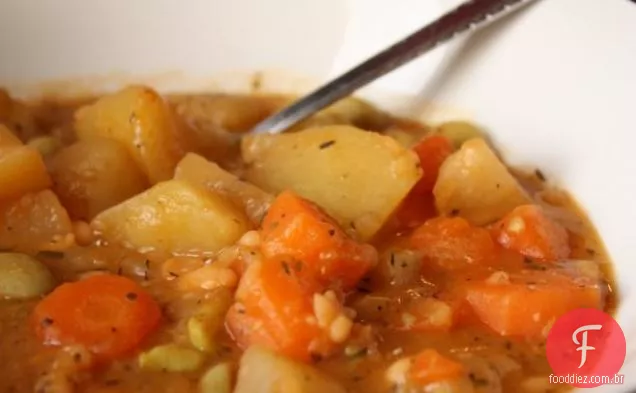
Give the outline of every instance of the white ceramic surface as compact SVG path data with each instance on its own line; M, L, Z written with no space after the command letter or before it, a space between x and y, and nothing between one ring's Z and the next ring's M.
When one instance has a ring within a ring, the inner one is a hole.
M363 93L385 107L429 119L463 115L487 127L509 163L521 166L539 163L549 177L572 191L590 214L605 241L616 266L622 303L618 318L627 336L628 356L624 369L626 385L593 389L600 392L627 392L636 388L636 276L636 235L633 229L636 218L633 197L636 190L636 164L633 114L636 92L636 4L625 0L540 0L525 11L457 43L443 48L366 88ZM87 85L98 91L111 89L131 81L143 81L163 90L248 89L252 73L261 72L263 89L304 91L430 20L460 0L320 0L107 0L4 0L0 2L0 86L8 86L15 94L32 95L44 90L67 94L85 92ZM80 79L83 84L47 83L43 82Z

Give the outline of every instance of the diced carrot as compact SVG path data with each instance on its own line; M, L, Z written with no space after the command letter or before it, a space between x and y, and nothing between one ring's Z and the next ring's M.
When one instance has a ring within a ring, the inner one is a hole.
M338 224L317 206L310 202L299 197L291 192L282 192L272 204L262 223L261 250L266 257L273 257L279 255L285 255L303 261L314 276L322 283L329 286L337 286L341 285L343 289L351 289L370 269L377 262L377 253L372 246L358 243L352 239L340 228Z
M140 285L125 277L101 273L73 283L67 283L58 287L37 305L32 316L36 332L46 345L67 345L76 344L83 345L101 358L111 359L126 355L137 347L145 337L157 327L161 318L161 310L155 301Z
M549 262L568 258L570 254L568 235L567 231L559 224L546 215L540 207L535 205L525 205L517 207L494 226L494 234L496 239L503 247L514 250L524 255L539 260Z
M467 298L467 284L474 282L482 282L486 280L493 281L493 278L504 272L515 274L522 272L526 268L541 267L534 263L530 264L526 263L523 256L516 252L503 249L498 249L495 263L487 266L468 266L460 271L455 270L449 275L447 271L442 277L435 278L438 280L444 280L443 288L438 292L436 298L451 306L453 317L452 328L472 327L483 324L473 309ZM428 275L431 272L423 272Z
M488 230L473 226L463 218L456 217L452 218L439 217L428 221L417 229L410 238L411 246L417 249L422 253L425 260L446 269L460 269L470 265L485 265L495 264L497 257L497 250L496 245L492 239Z
M233 339L241 349L245 350L252 345L257 345L280 351L281 349L276 339L269 332L265 327L261 318L252 316L252 314L257 314L257 312L252 310L248 315L244 305L240 303L234 303L227 312L225 319L226 328Z
M402 202L395 214L394 218L397 222L398 229L411 229L422 225L423 223L437 215L434 198L431 192L424 193L420 192L416 189L413 189Z
M531 270L515 274L496 273L487 280L467 283L466 298L481 321L503 336L518 336L531 339L543 338L551 324L558 318L569 311L579 308L602 308L603 291L597 280L581 277L573 278L572 276L556 270L544 271Z
M469 302L468 302L464 293L464 297L458 297L448 301L448 303L452 310L453 315L453 319L452 326L456 328L468 327L470 326L481 325L480 319L476 315Z
M320 342L327 341L325 334L318 325L314 315L312 299L318 285L303 273L307 265L288 257L278 257L251 264L242 279L236 294L237 302L229 311L226 321L229 332L242 349L255 344L263 345L300 361L309 361L313 355L327 355L320 352Z
M2 124L0 124L0 149L5 148L13 147L22 146L23 144L17 136L8 128Z
M419 182L415 185L414 190L425 193L431 193L437 180L439 169L448 156L452 154L454 149L451 141L446 137L439 135L435 135L426 137L416 145L413 149L419 158L423 174Z
M464 369L463 365L442 355L434 349L426 349L413 357L411 366L409 372L410 379L419 385L425 385L438 382L455 380L462 377L464 373Z

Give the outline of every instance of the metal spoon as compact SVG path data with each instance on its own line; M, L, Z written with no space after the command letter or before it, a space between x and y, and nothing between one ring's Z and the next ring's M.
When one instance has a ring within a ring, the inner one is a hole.
M351 94L358 89L378 78L422 55L443 43L453 38L459 33L478 28L495 19L532 2L534 0L469 0L442 16L438 19L369 59L309 94L301 98L279 112L267 118L253 128L252 133L280 133L329 105Z

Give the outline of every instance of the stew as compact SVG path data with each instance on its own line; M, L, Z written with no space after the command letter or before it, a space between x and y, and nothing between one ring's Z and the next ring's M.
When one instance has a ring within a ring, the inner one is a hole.
M436 392L457 393L551 392L568 387L549 384L544 342L552 324L560 315L577 308L598 308L613 313L617 299L609 260L593 226L569 194L553 186L539 169L525 173L506 166L478 126L460 120L432 126L392 116L361 100L350 97L320 112L283 135L247 135L248 129L292 99L281 95L160 95L148 87L132 86L108 95L83 100L22 102L0 91L0 355L0 392L72 393L193 392L208 393Z

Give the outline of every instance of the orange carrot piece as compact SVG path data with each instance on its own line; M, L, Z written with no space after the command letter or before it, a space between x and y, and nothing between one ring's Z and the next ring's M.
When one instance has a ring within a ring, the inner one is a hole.
M310 202L299 197L291 192L283 192L274 201L262 223L261 235L261 250L266 257L273 257L279 255L285 255L303 261L312 274L322 283L329 286L341 285L343 289L352 289L377 261L377 253L372 246L358 243L349 237L338 224L317 206Z
M452 154L454 150L452 142L446 137L439 135L434 135L426 137L416 145L413 149L418 156L423 173L421 178L414 188L417 192L431 193L437 180L439 169L448 156Z
M517 336L529 339L540 339L545 335L551 324L558 318L569 311L579 308L602 308L603 290L597 281L581 277L575 278L557 271L551 271L525 271L518 274L504 275L505 279L492 281L492 277L484 281L468 283L466 291L466 298L481 321L498 333L503 336Z
M462 293L463 297L457 297L453 299L448 301L453 313L453 318L452 327L456 328L469 327L477 325L481 325L480 319L476 315L469 302L467 301L465 293Z
M430 219L434 218L437 214L434 197L431 192L425 193L420 193L417 189L413 189L402 202L395 214L394 218L397 222L398 228L411 229L418 227Z
M32 316L36 332L46 345L64 345L77 344L82 345L100 357L106 359L113 359L127 354L138 346L144 338L158 326L161 318L161 310L155 301L140 285L125 277L108 274L92 276L77 282L64 284L58 287L37 305Z
M568 258L570 254L569 240L567 231L559 224L546 215L540 207L535 205L524 205L516 208L494 226L494 235L497 241L504 247L518 252L524 255L541 261L550 262Z
M227 312L225 319L226 329L234 341L243 351L252 345L259 345L274 350L281 351L281 347L275 338L269 332L262 321L262 318L253 316L253 314L260 314L258 309L251 309L249 315L243 303L234 303Z
M314 316L312 298L318 287L314 281L302 273L307 269L306 264L288 257L277 257L250 265L242 279L236 294L237 302L230 310L226 318L226 325L231 335L242 349L258 343L300 361L309 361L312 356L320 353L320 342L327 341L326 334L320 329Z
M419 385L425 385L437 382L456 380L464 375L464 369L463 365L442 355L434 349L426 349L413 357L409 373L409 379Z
M456 217L452 218L439 217L428 221L414 231L410 239L411 245L422 253L426 260L440 267L447 269L460 269L472 265L485 265L495 264L497 257L497 250L496 245L492 239L488 230L473 226L463 218Z

